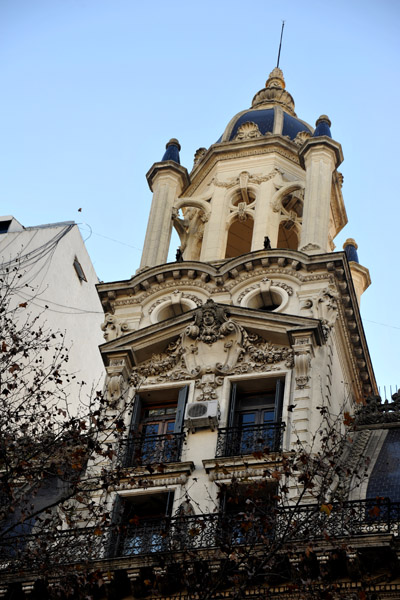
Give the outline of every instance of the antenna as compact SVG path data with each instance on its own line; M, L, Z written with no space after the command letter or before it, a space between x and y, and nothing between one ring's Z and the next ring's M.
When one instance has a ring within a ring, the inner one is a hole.
M282 20L282 24L280 40L278 55L277 64L277 69L279 66L280 57L282 41L284 26L285 22L286 21Z

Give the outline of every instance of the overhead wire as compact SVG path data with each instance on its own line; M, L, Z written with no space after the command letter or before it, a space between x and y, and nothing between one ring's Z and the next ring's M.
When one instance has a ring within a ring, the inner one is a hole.
M390 328L400 330L400 326L396 326L383 323L382 323L367 319L363 319L364 322L367 322Z
M98 311L88 310L68 305L64 305L51 300L36 296L32 296L24 291L25 292L19 291L18 293L23 299L33 303L33 304L38 306L42 308L47 308L44 306L40 306L39 304L35 304L35 301L39 301L61 307L62 308L66 308L77 311L76 313L67 313L65 312L62 314L76 314L81 313L100 314L104 315L104 311ZM62 312L64 311L57 311L48 307L47 307L49 311L50 310L54 312Z
M115 239L96 232L92 230L92 228L86 223L77 223L77 225L86 225L90 228L91 234L107 239L114 242L134 249L138 251L142 251L142 248L137 247L122 241L118 240ZM85 238L88 239L90 238Z

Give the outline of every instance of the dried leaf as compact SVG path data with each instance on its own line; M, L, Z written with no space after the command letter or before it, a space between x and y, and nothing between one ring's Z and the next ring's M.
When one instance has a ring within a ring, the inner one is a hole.
M331 505L333 504L322 504L320 508L320 511L324 513L328 516L331 514L333 506Z
M345 411L344 413L344 417L343 421L344 425L349 426L354 422L354 418L352 417L351 416L349 412Z

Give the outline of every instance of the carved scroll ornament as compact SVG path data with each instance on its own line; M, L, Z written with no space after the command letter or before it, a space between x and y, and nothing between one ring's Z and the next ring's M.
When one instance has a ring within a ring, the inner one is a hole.
M104 321L100 328L104 331L104 338L108 341L114 340L119 337L125 333L129 331L129 324L125 321L121 321L114 315L110 313L106 313Z

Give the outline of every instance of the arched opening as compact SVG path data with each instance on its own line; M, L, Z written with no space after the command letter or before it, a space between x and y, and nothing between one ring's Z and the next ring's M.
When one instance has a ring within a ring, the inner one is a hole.
M188 299L181 299L178 301L168 300L160 305L154 312L152 316L152 322L161 322L167 319L175 317L185 313L191 310L197 306L192 300Z
M285 220L280 223L278 235L277 248L286 249L297 250L299 241L296 227L294 221L289 220Z
M242 299L241 306L246 306L246 307L264 311L271 312L286 304L287 299L287 295L284 290L269 286L263 286L258 290L253 290Z
M226 251L225 258L232 258L250 252L252 240L254 224L253 219L249 217L242 221L236 219L229 228Z
M247 305L248 307L269 312L273 311L279 307L282 303L282 296L274 290L272 290L267 293L259 293L255 295L248 301Z

